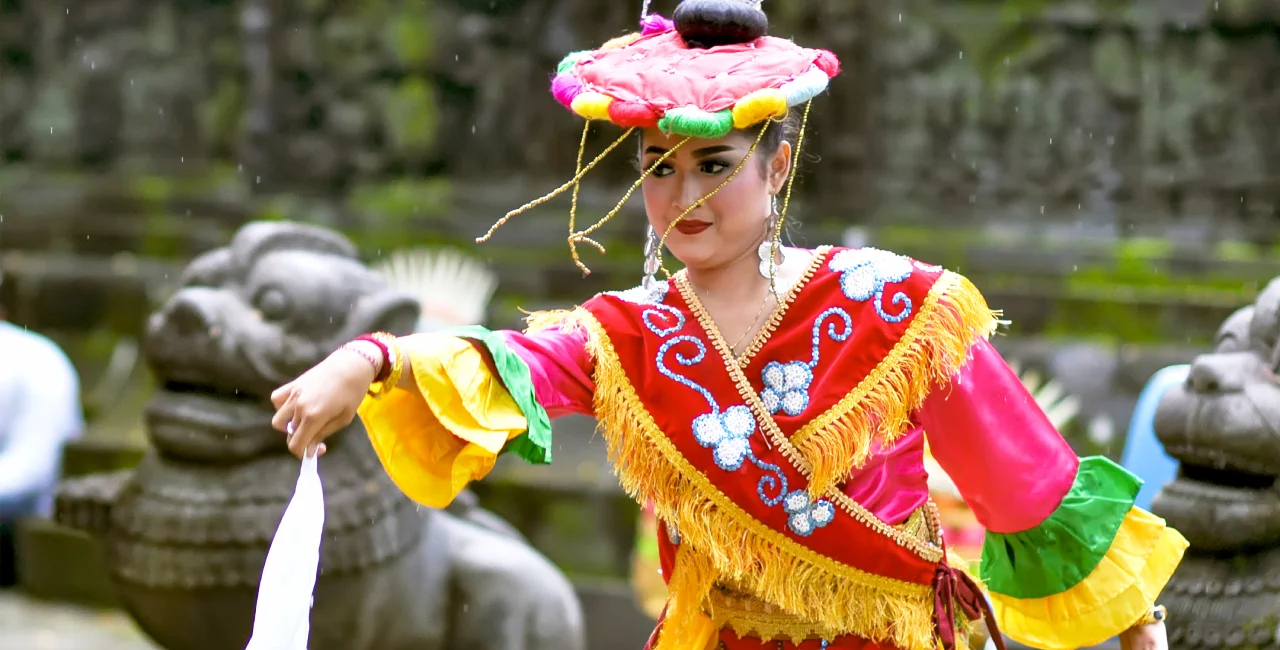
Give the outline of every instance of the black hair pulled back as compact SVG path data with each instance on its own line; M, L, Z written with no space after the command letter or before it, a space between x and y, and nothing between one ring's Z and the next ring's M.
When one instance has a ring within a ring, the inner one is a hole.
M672 15L677 31L690 48L705 49L716 46L749 43L767 34L768 28L768 18L759 6L746 0L683 0Z

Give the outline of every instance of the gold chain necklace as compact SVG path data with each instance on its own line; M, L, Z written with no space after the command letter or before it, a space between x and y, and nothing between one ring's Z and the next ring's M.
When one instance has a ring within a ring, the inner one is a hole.
M739 347L748 336L754 332L762 316L765 313L771 293L766 293L758 311L747 329L731 347L731 351L735 361L739 361L746 350L739 351Z
M738 348L748 336L754 332L759 322L767 307L771 291L767 291L754 318L740 337L729 347L729 352L733 355L735 362L740 360L745 351L739 352ZM706 303L701 291L696 288L692 282L688 282L699 302ZM716 324L717 331L720 325Z

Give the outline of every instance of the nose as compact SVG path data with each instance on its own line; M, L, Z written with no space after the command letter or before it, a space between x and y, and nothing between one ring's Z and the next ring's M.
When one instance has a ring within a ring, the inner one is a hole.
M1186 382L1188 389L1198 394L1217 394L1238 392L1243 389L1246 374L1253 364L1252 354L1244 353L1212 353L1198 356L1191 364Z
M698 184L684 181L680 181L681 183L679 190L675 196L674 207L678 210L677 215L684 214L690 207L695 205L702 197Z
M182 335L201 334L207 334L212 326L213 320L210 314L203 308L199 302L186 295L180 293L173 298L164 313L169 326L174 332Z

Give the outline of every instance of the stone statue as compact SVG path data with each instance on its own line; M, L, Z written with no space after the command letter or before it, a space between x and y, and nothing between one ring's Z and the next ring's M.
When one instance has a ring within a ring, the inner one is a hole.
M1172 647L1241 648L1280 648L1280 483L1280 367L1280 277L1268 284L1253 305L1238 310L1221 325L1213 352L1196 357L1190 367L1187 381L1164 394L1155 415L1155 432L1169 454L1180 463L1177 477L1158 492L1150 508L1189 539L1190 550L1159 600L1169 608L1169 640Z
M353 244L329 230L295 223L263 222L243 226L229 246L201 255L186 270L181 289L150 319L143 347L160 387L144 414L152 448L135 470L65 481L58 496L57 520L100 537L123 606L146 633L168 650L242 650L250 637L257 586L269 545L296 482L300 462L287 453L284 436L271 428L269 393L360 333L380 330L403 334L412 330L420 310L414 298L394 290L357 260ZM309 648L313 650L491 650L581 649L585 642L580 603L566 578L499 518L478 508L468 494L445 511L422 508L401 494L382 469L358 420L330 441L320 466L327 507Z

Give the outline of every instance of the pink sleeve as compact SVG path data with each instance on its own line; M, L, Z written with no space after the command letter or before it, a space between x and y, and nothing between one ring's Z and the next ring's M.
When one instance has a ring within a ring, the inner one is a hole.
M497 331L506 344L529 368L536 398L552 419L572 414L593 415L593 397L595 386L592 376L593 365L586 348L586 334L580 328L569 332L554 328L527 334L510 330Z
M984 340L972 346L970 360L949 384L930 395L917 413L917 420L923 426L935 459L949 475L984 528L997 533L1016 533L1035 527L1055 510L1074 483L1079 459L997 351Z

